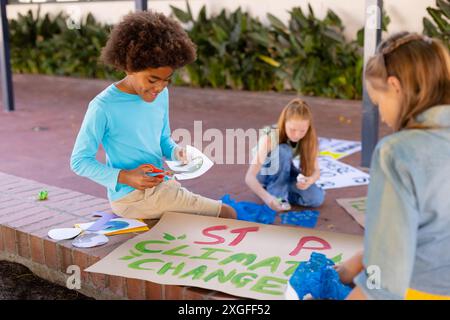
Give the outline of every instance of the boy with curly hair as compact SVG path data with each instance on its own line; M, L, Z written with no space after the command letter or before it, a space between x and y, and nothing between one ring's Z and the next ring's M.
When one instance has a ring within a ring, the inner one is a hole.
M236 218L236 213L232 208L218 201L206 198L190 192L174 180L165 181L161 178L147 175L152 170L150 164L162 169L163 157L172 160L186 161L186 150L178 146L172 139L169 123L169 93L167 87L175 70L194 61L196 57L196 48L186 33L177 22L161 14L149 11L129 14L112 31L107 43L102 52L102 61L125 72L126 76L121 80L110 85L91 101L77 137L71 157L71 168L77 174L88 178L106 187L113 212L127 218L158 219L165 212L178 212L228 218ZM101 143L106 153L106 165L96 160L96 154Z

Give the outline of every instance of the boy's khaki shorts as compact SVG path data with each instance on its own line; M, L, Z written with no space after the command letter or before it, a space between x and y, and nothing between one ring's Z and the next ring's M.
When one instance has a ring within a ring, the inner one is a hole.
M158 219L166 212L176 212L218 217L222 205L221 201L209 199L193 193L184 188L176 181L167 181L161 183L153 188L149 188L145 190L137 190L133 191L121 199L111 202L111 207L114 213L125 218L138 219Z

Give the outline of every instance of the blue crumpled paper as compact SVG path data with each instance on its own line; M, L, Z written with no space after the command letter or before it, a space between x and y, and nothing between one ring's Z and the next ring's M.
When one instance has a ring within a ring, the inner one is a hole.
M277 213L266 205L258 204L251 202L237 202L232 199L228 193L221 198L222 202L229 205L234 208L237 213L237 219L246 221L255 222L266 224L272 224L275 220ZM316 210L304 210L302 211L293 211L280 214L281 222L283 224L294 225L303 227L314 228L316 225L320 212Z
M300 226L304 227L313 228L316 226L320 212L316 210L304 210L302 211L295 212L293 211L289 212L281 214L280 213L281 223L283 224L287 224Z
M305 295L310 294L315 299L344 300L348 295L352 289L341 282L337 271L333 268L334 262L322 254L313 252L308 262L301 262L290 279L289 282L296 292L299 297L302 301Z
M231 199L230 195L226 193L221 199L222 203L227 204L234 208L237 214L237 219L246 221L255 222L266 224L272 224L275 220L276 212L266 205L263 205L250 202L237 202Z

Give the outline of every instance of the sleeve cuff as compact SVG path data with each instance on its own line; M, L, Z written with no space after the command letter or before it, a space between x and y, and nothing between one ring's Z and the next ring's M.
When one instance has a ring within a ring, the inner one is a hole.
M113 192L118 192L118 188L119 184L118 180L121 169L118 169L114 168L111 174L111 182L109 186L108 187L113 190L115 191Z
M369 300L404 300L404 298L395 294L392 293L383 288L374 288L372 289L367 287L368 279L368 278L365 271L363 271L357 275L354 279L355 286L356 285L362 290Z

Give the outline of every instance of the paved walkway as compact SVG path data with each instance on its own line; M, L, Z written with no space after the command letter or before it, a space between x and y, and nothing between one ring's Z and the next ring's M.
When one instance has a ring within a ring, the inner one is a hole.
M12 113L0 112L0 171L55 186L69 189L99 197L106 198L106 193L103 188L88 180L77 176L70 170L69 159L75 139L89 101L99 92L109 85L109 81L30 75L14 75L16 102L16 111ZM195 120L203 120L203 132L210 128L216 128L220 130L241 128L245 129L256 128L275 122L283 106L296 95L292 94L240 92L232 91L172 87L170 96L171 106L171 129L184 128L193 131ZM319 136L355 140L360 140L361 102L312 98L304 98L312 107ZM258 201L246 187L243 180L247 165L216 165L202 178L184 182L183 185L193 191L209 197L219 199L225 192L242 200ZM320 210L321 214L317 229L357 234L362 234L363 229L335 203L337 198L365 196L367 187L354 187L328 191L326 202ZM360 165L360 154L356 154L342 160L354 166ZM101 151L97 158L105 159ZM382 135L389 131L382 127Z

